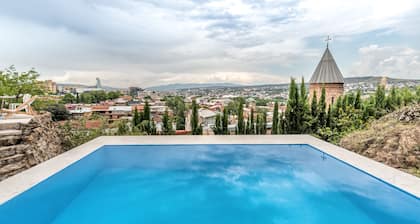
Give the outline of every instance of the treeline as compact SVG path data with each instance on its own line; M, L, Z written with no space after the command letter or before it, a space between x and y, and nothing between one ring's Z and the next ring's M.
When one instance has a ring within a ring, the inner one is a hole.
M167 96L163 98L167 106L173 111L174 115L174 119L176 123L176 130L185 130L185 124L186 120L185 116L186 110L187 109L185 104L183 98L179 96ZM170 119L167 123L172 122Z
M17 102L20 97L24 94L39 95L45 95L45 90L42 85L40 81L38 81L39 74L36 70L32 69L26 72L20 72L22 73L17 72L14 66L10 66L8 69L0 70L0 96L8 95L9 96L14 96L15 100L10 102Z
M136 135L141 134L154 135L158 134L157 131L156 125L152 118L150 108L148 101L146 101L142 112L138 111L137 106L133 112L133 118L131 124L123 121L118 124L118 129L117 134L120 135L127 135L125 134ZM168 109L166 109L162 117L162 125L160 134L167 135L172 135L176 133L173 126L174 121L176 123L175 130L185 130L185 120L186 107L182 98L178 96L174 97L165 97L166 104L173 112L175 116L170 117ZM196 108L197 111L197 105ZM198 124L198 118L197 121Z
M122 94L118 91L114 91L106 92L102 90L95 90L97 91L92 91L86 92L79 94L74 95L69 93L65 94L62 100L64 104L65 103L82 103L86 104L99 103L102 101L111 100L119 98Z
M404 106L415 103L420 103L420 85L414 91L407 88L403 88L399 89L394 87L386 94L385 88L379 84L375 93L363 100L361 91L351 92L339 97L334 103L327 107L325 88L323 88L319 99L314 91L312 99L308 99L308 92L305 86L303 78L299 88L296 83L295 79L291 79L286 110L283 114L278 112L279 104L275 101L271 131L271 134L311 134L331 142L337 142L347 133L364 128L368 124L370 120L377 119L384 115ZM246 122L244 118L243 106L245 102L241 100L235 100L232 104L225 108L222 114L218 114L216 118L215 126L213 130L216 135L229 134L228 126L229 122L228 120L231 114L237 115L237 124L235 130L235 134L266 134L267 130L267 115L265 111L259 111L256 114L252 108ZM232 112L233 104L237 109Z
M117 135L128 135L126 134L135 135L143 134L150 135L156 135L157 133L155 122L152 120L150 106L148 102L146 100L143 111L141 112L138 111L137 106L134 110L133 115L131 126L129 122L123 121L119 121L118 126Z
M225 107L222 114L217 114L215 121L215 125L213 131L215 135L226 135L231 134L228 127L229 123L229 118L231 114L236 115L237 120L237 124L235 128L235 134L239 135L254 134L267 134L267 112L264 110L259 111L255 111L252 108L247 119L244 118L244 108L245 100L242 98L236 98L232 103ZM232 104L236 106L236 110L232 109Z
M299 90L294 80L292 78L289 91L289 97L285 114L281 114L278 118L274 116L273 120L278 120L285 126L275 126L273 121L273 127L274 133L285 134L314 134L325 140L332 142L338 142L341 137L347 133L364 128L370 120L378 118L403 106L420 102L420 85L415 92L407 88L398 89L393 87L387 95L384 86L378 85L376 92L366 99L361 99L361 91L347 93L339 98L331 105L327 108L325 90L323 87L319 101L314 91L313 98L309 101L303 79Z

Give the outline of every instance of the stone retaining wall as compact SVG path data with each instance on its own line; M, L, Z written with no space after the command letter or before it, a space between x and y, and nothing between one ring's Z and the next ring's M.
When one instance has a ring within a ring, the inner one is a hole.
M60 131L56 124L51 120L51 116L48 112L34 117L28 123L14 123L0 124L0 181L6 178L38 164L55 156L63 152L62 143L60 136Z

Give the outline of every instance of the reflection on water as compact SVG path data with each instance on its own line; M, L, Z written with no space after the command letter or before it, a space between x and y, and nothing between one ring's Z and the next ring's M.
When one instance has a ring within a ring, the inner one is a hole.
M305 145L179 145L177 146L140 146L106 147L99 152L103 158L101 163L95 164L101 168L68 204L62 210L51 215L55 223L210 223L419 223L420 200L410 196ZM32 199L39 202L42 195L48 195L48 191L38 191L42 193L32 195ZM51 178L49 185L54 185L61 177ZM89 157L80 166L89 166ZM58 196L42 200L60 200ZM43 223L33 219L31 223Z

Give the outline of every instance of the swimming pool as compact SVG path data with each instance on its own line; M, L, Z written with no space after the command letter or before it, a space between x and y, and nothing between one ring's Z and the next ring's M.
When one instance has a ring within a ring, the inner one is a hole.
M0 223L53 223L57 224L72 223L262 223L420 223L420 199L388 184L306 144L280 145L248 145L233 144L229 145L142 145L104 146L0 206Z

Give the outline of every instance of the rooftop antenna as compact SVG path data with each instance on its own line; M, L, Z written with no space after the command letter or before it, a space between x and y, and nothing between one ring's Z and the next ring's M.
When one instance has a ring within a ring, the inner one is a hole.
M331 41L332 40L329 34L325 40L327 43L326 47L328 48L329 46L329 41Z

